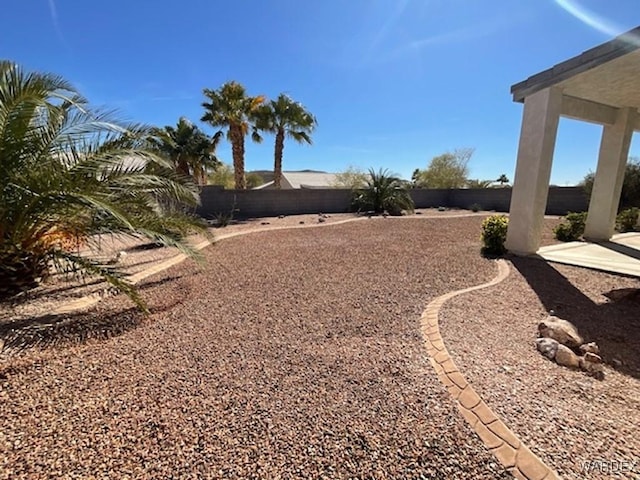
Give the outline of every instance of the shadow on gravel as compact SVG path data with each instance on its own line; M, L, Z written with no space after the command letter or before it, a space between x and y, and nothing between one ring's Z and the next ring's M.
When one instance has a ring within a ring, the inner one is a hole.
M575 325L586 341L594 341L599 345L603 361L612 366L614 358L622 361L622 365L615 368L620 372L640 379L640 299L635 295L613 295L617 300L610 303L600 304L595 303L548 263L541 259L512 256L508 258L523 276L537 295L547 311L554 310L557 317L570 321ZM602 294L612 298L612 292L602 292Z
M122 311L103 314L98 314L93 311L62 315L45 315L24 320L0 324L0 340L4 341L4 350L13 352L17 352L36 347L41 349L68 344L83 343L90 339L105 339L120 335L138 326L144 317L142 313L132 307Z

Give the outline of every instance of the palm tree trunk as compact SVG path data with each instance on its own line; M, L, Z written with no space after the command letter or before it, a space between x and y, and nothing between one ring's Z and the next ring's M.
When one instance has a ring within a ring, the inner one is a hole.
M240 125L232 124L230 126L230 136L232 147L232 152L234 171L235 189L243 190L246 189L246 182L244 168L244 136Z
M277 190L281 188L282 169L282 161L284 145L284 130L281 128L279 128L276 135L275 140L274 163L274 186Z

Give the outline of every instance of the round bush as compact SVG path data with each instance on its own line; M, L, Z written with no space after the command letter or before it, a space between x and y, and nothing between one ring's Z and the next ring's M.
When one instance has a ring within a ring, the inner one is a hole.
M508 226L508 218L504 215L492 215L484 220L482 224L482 232L481 237L483 244L483 253L500 255L506 252L505 244Z

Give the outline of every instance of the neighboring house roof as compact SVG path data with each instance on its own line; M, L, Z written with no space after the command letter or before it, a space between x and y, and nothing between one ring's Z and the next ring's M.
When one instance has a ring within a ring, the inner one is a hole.
M282 172L281 185L281 189L312 189L333 188L336 180L336 174L326 172L305 170L307 171L286 171ZM255 188L256 189L266 189L273 188L273 180Z
M526 97L541 90L556 85L563 88L564 94L616 107L631 106L640 107L640 95L637 88L638 76L640 72L640 26L609 41L535 75L510 87L514 102L523 102Z
M333 187L336 180L336 174L324 172L318 172L306 171L304 172L283 172L283 180L287 182L291 188L297 189L302 188L328 188Z

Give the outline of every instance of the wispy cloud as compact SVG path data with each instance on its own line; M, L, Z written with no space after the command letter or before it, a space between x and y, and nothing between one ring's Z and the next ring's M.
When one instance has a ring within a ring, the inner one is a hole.
M368 47L362 60L362 63L365 64L369 62L375 53L375 52L387 37L392 29L396 26L411 0L400 0L395 3L395 8L377 31Z
M48 3L52 22L55 30L61 42L67 46L68 45L60 27L56 5L54 0L48 0Z
M614 36L618 35L624 31L624 28L597 14L584 7L574 0L555 0L556 4L568 13L583 23L596 30L609 36ZM640 38L634 37L636 38L627 38L626 40L640 46Z
M193 95L183 94L176 94L178 95L158 96L150 97L149 100L154 101L172 101L187 100L191 100L195 98Z
M472 26L457 29L409 41L380 57L380 60L384 62L396 59L411 53L418 53L430 47L465 42L482 38L495 34L503 29L511 26L521 19L512 17L504 18Z

